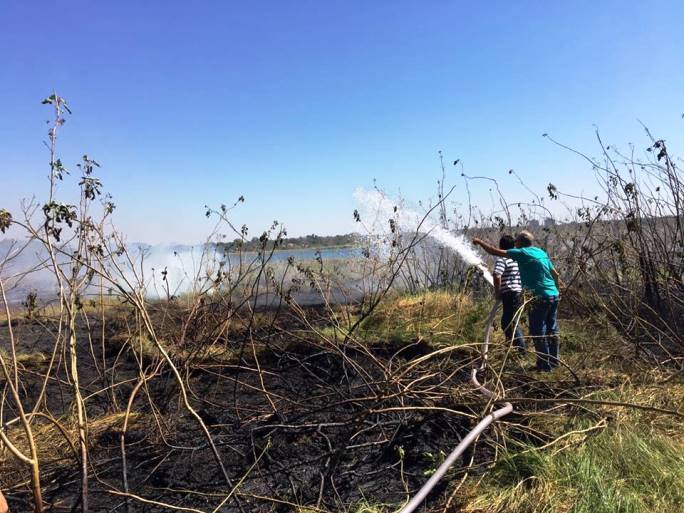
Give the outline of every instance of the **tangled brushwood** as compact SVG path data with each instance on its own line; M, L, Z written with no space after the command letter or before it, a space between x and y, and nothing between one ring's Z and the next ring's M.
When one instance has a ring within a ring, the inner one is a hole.
M394 511L401 507L480 418L497 407L469 387L470 370L478 360L488 298L477 272L431 242L420 224L408 234L392 218L381 256L366 245L358 258L343 262L275 260L288 235L277 221L256 240L233 222L233 205L205 209L216 224L182 290L164 268L145 274L145 251L131 248L112 224L116 204L104 192L99 163L85 154L72 175L59 157L56 144L71 108L55 93L43 101L54 113L49 129L50 177L46 200L26 202L21 213L0 210L0 229L15 238L0 257L1 328L0 485L14 511L230 512L234 511L365 512ZM528 203L510 203L500 194L501 211L483 215L470 206L464 216L449 219L444 165L436 202L423 210L424 220L435 214L444 229L487 236L524 226L535 229L565 276L563 367L551 376L534 376L497 331L490 347L487 387L506 392L516 411L477 441L432 495L425 511L541 511L551 500L571 510L583 501L559 475L583 466L582 456L606 455L619 446L627 462L631 449L618 442L623 439L665 466L649 472L670 488L663 502L684 500L681 427L684 416L684 324L684 190L681 171L662 140L653 139L643 161L602 145L602 160L587 158L604 191L600 198L574 197L549 184L547 197L536 196ZM22 288L29 275L47 276L56 293L47 297ZM639 499L638 484L648 488L649 478L637 476L614 495ZM76 205L62 202L59 189L74 181L80 195ZM566 202L570 218L554 220L552 202ZM27 269L16 266L27 251L39 255L39 263ZM663 510L671 504L648 499L642 505ZM550 220L542 226L534 223L542 212ZM463 175L465 186L479 178Z

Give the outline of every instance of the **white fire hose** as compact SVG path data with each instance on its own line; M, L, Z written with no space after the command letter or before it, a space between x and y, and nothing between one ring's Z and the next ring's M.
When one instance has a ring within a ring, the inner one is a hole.
M474 442L485 429L492 423L513 411L513 407L511 403L506 402L502 408L495 410L483 418L461 441L418 492L399 513L413 513L439 481L462 454L469 445ZM480 384L477 378L478 371L486 370L489 340L491 335L493 322L501 301L496 301L491 310L487 319L486 328L481 355L481 362L479 368L472 368L471 382L479 392L490 399L496 398L496 394Z

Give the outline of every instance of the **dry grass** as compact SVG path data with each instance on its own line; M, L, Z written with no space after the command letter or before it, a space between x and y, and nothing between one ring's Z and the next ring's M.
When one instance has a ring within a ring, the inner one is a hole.
M33 419L32 426L38 452L38 458L43 466L48 467L70 461L77 460L78 428L76 420L72 415L53 420L41 414ZM100 417L89 419L88 428L90 445L97 446L106 434L113 441L119 436L123 427L125 414L120 412ZM11 478L14 484L21 481L12 476L12 471L28 477L27 468L6 452L0 455L0 466L4 469L0 479L0 485L6 479ZM6 430L8 436L20 451L25 453L29 451L28 445L23 428L18 422L13 422ZM129 415L128 430L147 430L152 422L149 416L134 412Z
M493 470L478 486L474 486L464 508L467 512L568 512L579 513L677 511L684 502L684 446L661 434L643 433L640 427L619 424L571 442L562 450L539 450L524 446L502 458Z
M504 422L497 426L497 441L505 440L506 447L497 446L498 462L483 476L467 478L456 499L464 511L502 513L570 512L577 513L675 511L679 500L684 502L684 432L681 419L664 413L604 404L571 404L559 407L556 403L516 404L519 428ZM580 384L574 383L565 369L541 376L526 371L527 366L507 359L502 377L507 386L516 385L515 394L532 397L540 391L555 393L559 397L576 397L599 401L625 402L667 410L684 411L684 381L667 380L668 372L635 355L632 345L625 343L609 323L561 317L562 357L580 378ZM435 347L481 341L485 315L492 303L473 301L470 297L442 292L430 292L390 298L365 322L358 334L370 345L379 343L399 346L420 340ZM35 418L34 426L41 459L47 468L73 464L77 433L76 422L67 414L55 424L44 418ZM89 438L93 447L115 446L123 424L123 413L88 419ZM145 362L159 357L155 344L146 337L125 335L124 323L107 343L125 345ZM228 363L236 356L223 342L202 348L193 361ZM385 513L397 507L369 502L341 504L338 510L347 513ZM503 364L507 348L500 329L494 332L490 364L495 368ZM149 434L154 423L149 416L134 413L129 420L129 429ZM39 368L46 360L45 354L28 353L17 356L21 366ZM163 342L175 359L189 358L189 349ZM24 450L23 433L16 424L7 428L11 439ZM26 471L5 454L0 464L24 475ZM259 313L252 326L267 326L273 318L267 313ZM236 315L228 332L243 330L246 324ZM477 451L485 451L496 445L492 438L483 438ZM437 497L430 498L425 511L441 511ZM473 395L466 382L461 389L467 394L453 400L471 401ZM160 331L165 340L172 340L172 323ZM320 511L301 507L299 513ZM533 432L539 434L537 438L520 435ZM259 352L267 350L266 345L257 345ZM446 486L450 493L457 481ZM160 311L169 306L159 303ZM120 316L120 310L110 312Z
M594 513L644 513L654 511L678 511L684 503L684 433L682 418L666 413L624 406L593 404L571 405L547 414L540 412L523 413L529 430L546 435L548 443L512 439L493 469L481 479L470 479L460 497L463 511L495 513L540 513L545 512ZM623 340L607 322L579 320L561 320L562 357L579 376L581 384L575 393L583 399L631 404L684 413L684 383L680 381L664 381L669 372L635 356L632 345ZM565 377L562 370L543 377L545 384L556 387Z
M486 305L475 303L469 296L441 291L435 292L429 291L415 295L401 296L386 300L370 318L363 324L363 331L370 340L380 340L400 344L423 340L435 346L453 344L462 341L472 341L478 339L483 327L483 314L486 309Z
M526 411L522 404L517 409L527 433L537 433L541 438L524 438L510 429L506 448L500 447L499 461L485 476L468 478L456 499L463 511L489 513L595 513L644 513L654 511L678 511L684 503L684 429L682 418L670 414L625 406L591 403ZM562 357L580 379L579 385L571 380L567 369L543 375L527 373L528 365L517 360L506 363L506 371L524 384L532 398L538 389L595 401L610 401L684 413L684 381L667 379L673 370L654 365L651 360L635 353L633 344L624 340L610 323L600 319L574 319L561 317ZM388 340L401 344L422 340L435 345L479 341L483 327L483 316L489 305L475 303L467 297L441 292L399 297L386 301L362 328L370 340ZM496 330L492 339L491 363L495 368L502 363L507 347L500 330ZM443 511L433 498L428 511ZM532 364L534 356L529 354L527 363ZM380 505L369 511L383 511Z

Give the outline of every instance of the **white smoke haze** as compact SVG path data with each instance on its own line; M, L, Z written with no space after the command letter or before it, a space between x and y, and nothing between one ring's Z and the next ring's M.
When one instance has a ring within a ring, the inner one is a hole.
M148 297L159 298L197 292L199 287L216 277L218 271L229 273L241 264L246 265L256 257L256 253L228 254L212 244L184 245L150 245L142 243L128 243L127 247L135 268L134 272L125 256L117 259L126 280L135 287L142 285ZM492 277L480 255L463 235L447 231L432 217L427 218L409 207L402 201L396 201L376 190L370 191L360 188L355 191L354 196L374 254L385 259L390 255L392 235L389 220L393 219L396 224L395 229L401 233L410 234L418 232L432 238L438 245L450 249L467 264L478 267L488 282L492 283ZM24 300L29 292L34 292L46 300L56 297L57 287L54 275L50 270L48 254L42 244L35 240L30 242L10 261L2 265L2 271L10 300L14 302ZM298 261L314 260L314 250L279 250L273 256L271 263L284 268L287 259L293 257ZM352 249L345 252L338 250L323 251L323 259L352 259L361 257L360 249ZM5 239L0 241L0 262L26 243ZM68 265L68 256L59 253L58 260L62 265ZM112 286L104 283L105 289Z
M116 265L109 261L109 276L125 289L141 288L148 298L155 299L215 290L214 284L220 273L225 278L236 277L237 273L250 271L254 276L261 265L261 258L255 250L236 253L226 252L223 247L211 243L192 245L152 245L141 243L127 243L126 247L130 261L126 255L114 256ZM50 302L57 298L57 283L46 248L36 239L27 244L17 240L5 239L0 241L0 272L10 302L17 303L25 300L29 293L35 293L42 302ZM268 255L268 267L282 277L290 258L299 263L311 262L319 255L324 260L352 261L361 258L360 248L302 249L282 249ZM62 246L57 254L57 262L68 272L70 261L68 256L71 252L68 246ZM86 291L86 295L100 293L100 279L96 277ZM104 294L117 293L115 284L103 279ZM350 279L346 274L339 279ZM308 295L304 300L311 301Z
M143 278L148 297L163 297L168 293L172 295L195 292L194 288L198 285L198 278L204 277L211 269L207 257L211 250L201 245L194 246L180 245L151 245L134 245L133 255L134 259L141 262L142 274L138 268L139 277ZM127 278L134 278L129 270Z
M376 190L370 191L359 187L354 193L354 198L357 203L362 222L368 231L372 241L377 245L381 246L379 253L386 253L390 250L387 245L391 238L389 220L394 219L400 232L409 233L419 232L427 235L436 241L439 245L452 250L466 263L479 268L488 282L493 285L493 278L482 258L468 240L461 234L455 234L443 228L438 221L420 214L409 208L401 201L394 201L384 194Z
M127 246L134 268L125 256L116 257L117 267L123 274L123 279L119 276L117 282L127 289L126 281L134 287L143 286L148 297L155 298L194 292L207 276L215 276L219 266L219 253L213 246L197 245L150 245L130 242ZM35 293L42 299L48 301L57 297L57 282L51 267L49 255L44 245L35 240L26 243L19 240L0 240L0 262L2 262L2 274L9 299L13 302L24 300L29 292ZM57 262L67 270L70 264L68 255L71 251L68 246L62 246L56 254ZM98 293L99 279L96 278L88 289L86 293ZM112 265L109 274L116 279L119 274ZM113 284L105 281L102 286L106 289L115 288Z

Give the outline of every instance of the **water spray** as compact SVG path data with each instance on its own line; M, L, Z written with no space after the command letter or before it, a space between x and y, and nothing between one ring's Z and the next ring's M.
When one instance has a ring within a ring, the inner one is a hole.
M354 197L359 207L363 212L361 217L370 236L380 241L392 238L388 232L388 220L392 219L399 230L405 233L420 232L429 236L443 247L449 248L456 252L464 262L479 269L487 282L493 286L493 277L481 257L464 235L450 232L433 219L420 214L395 201L378 191L370 191L360 188L354 192Z
M442 245L453 250L467 263L479 269L487 282L493 287L493 278L481 257L470 243L463 235L451 233L434 221L411 210L397 204L378 191L368 191L358 188L354 195L361 208L370 212L366 227L372 234L381 239L380 235L386 232L387 219L394 219L400 229L407 232L416 231L424 232ZM413 513L450 468L470 445L493 423L513 411L512 403L507 402L500 408L483 417L473 429L467 434L410 501L398 513ZM494 319L501 303L498 299L493 306L487 318L485 332L481 350L479 366L473 368L471 372L471 383L483 396L492 401L497 400L497 394L481 384L478 379L478 374L486 369L489 345Z

